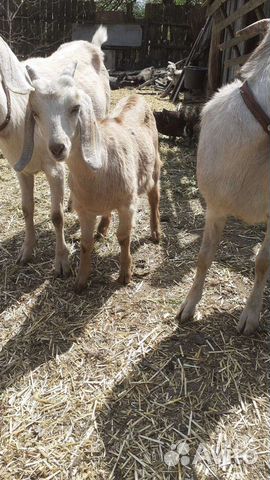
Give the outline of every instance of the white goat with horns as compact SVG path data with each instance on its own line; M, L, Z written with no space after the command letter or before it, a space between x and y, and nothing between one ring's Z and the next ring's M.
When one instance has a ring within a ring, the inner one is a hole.
M73 205L79 217L81 229L81 244L80 265L74 289L78 291L85 287L90 273L90 255L93 245L93 233L97 215L104 215L104 230L108 227L111 212L116 209L120 218L117 235L121 250L119 283L126 284L130 281L131 273L130 239L138 195L147 192L151 210L151 227L152 239L157 242L160 236L159 209L159 187L160 161L158 149L158 134L153 113L142 97L134 94L121 100L110 117L97 122L90 96L77 87L74 78L76 65L72 65L70 71L66 71L54 83L39 79L32 68L27 68L36 91L30 93L30 108L40 131L47 143L47 150L54 156L51 146L63 146L61 156L55 157L59 161L66 161L70 172L69 176ZM26 123L25 147L19 163L31 160L34 141L32 122Z
M198 184L207 204L205 229L198 259L197 270L192 287L177 316L184 321L193 316L195 308L201 297L206 273L214 257L215 252L221 238L227 217L234 216L250 224L267 222L266 234L256 259L256 268L255 283L238 323L238 331L249 335L258 328L263 294L270 267L270 146L269 137L245 105L240 92L242 81L238 79L232 83L221 88L205 106L202 112L201 130L198 148L197 167ZM241 70L242 79L247 80L250 87L259 104L269 116L270 112L269 92L270 84L270 19L265 19L245 28L245 31L267 32L264 38Z
M107 33L106 28L100 26L92 39L92 43L85 41L75 41L61 45L56 52L46 58L32 58L21 63L0 36L0 147L2 152L12 166L14 166L22 151L24 138L24 126L30 118L31 129L34 129L34 123L28 107L28 101L29 93L34 89L25 67L26 63L40 71L45 79L53 80L70 63L70 59L80 61L76 77L76 83L84 92L92 98L93 105L97 118L103 118L109 109L110 91L108 73L104 65L101 46L107 39ZM64 189L64 169L62 164L56 161L57 156L61 155L61 146L54 150L54 158L48 154L47 146L39 131L35 129L35 146L31 160L28 164L22 159L21 163L16 168L22 195L22 208L25 220L25 239L18 258L19 263L27 263L31 258L35 242L35 231L33 218L34 210L34 174L40 171L45 173L50 187L51 197L51 217L55 228L56 238L55 273L59 275L65 275L69 273L68 249L65 242L64 233L63 205Z

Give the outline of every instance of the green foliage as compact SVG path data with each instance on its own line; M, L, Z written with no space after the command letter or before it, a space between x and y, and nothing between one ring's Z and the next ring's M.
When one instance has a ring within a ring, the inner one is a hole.
M119 10L126 11L127 7L127 4L137 3L133 1L121 0L100 0L96 1L97 10L110 11L115 11Z
M97 10L110 11L116 11L118 10L127 12L133 5L133 11L135 16L143 16L146 3L167 3L162 0L136 0L138 1L132 0L100 0L96 1ZM171 2L177 5L184 5L186 4L193 5L202 3L202 0L175 0Z

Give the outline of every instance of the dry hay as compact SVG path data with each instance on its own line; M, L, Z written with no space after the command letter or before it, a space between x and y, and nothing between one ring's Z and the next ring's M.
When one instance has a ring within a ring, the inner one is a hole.
M0 478L5 480L94 479L174 480L179 479L257 480L267 478L269 471L268 419L269 409L267 375L269 368L269 346L266 326L269 321L269 286L266 292L260 331L251 338L236 335L236 323L253 281L254 249L264 236L261 227L247 227L233 221L229 224L217 258L208 275L205 293L196 319L188 325L177 325L174 316L190 285L203 227L203 211L195 182L195 148L189 148L184 141L170 143L165 137L161 142L161 153L163 161L161 217L164 237L159 247L149 241L149 219L146 201L141 201L132 245L135 268L134 277L130 286L120 289L116 284L119 250L115 236L115 227L111 228L108 239L96 245L92 279L85 293L78 297L72 291L73 277L66 281L53 278L54 236L48 216L50 203L48 188L43 176L39 174L36 181L36 221L38 236L38 246L32 263L25 267L17 266L14 261L23 239L23 225L17 180L5 161L0 160L1 284L0 298L1 378L0 430ZM66 214L67 238L72 250L74 271L78 260L78 241L76 215ZM147 98L156 109L167 105L148 92ZM114 100L127 92L117 91L113 93ZM186 448L179 453L182 439L187 441ZM255 454L251 463L246 455Z

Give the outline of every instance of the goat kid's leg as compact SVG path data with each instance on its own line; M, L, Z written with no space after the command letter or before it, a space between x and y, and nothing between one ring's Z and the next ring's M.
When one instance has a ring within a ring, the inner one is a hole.
M197 268L193 284L188 294L177 315L178 319L185 321L193 317L197 303L200 301L202 295L205 278L208 270L214 258L215 253L220 241L225 224L226 218L218 216L212 211L208 210L206 214L206 220L202 243L201 245L197 263Z
M73 207L72 196L71 191L70 193L67 206L67 212L72 213L73 211Z
M118 279L118 282L124 285L126 285L130 282L132 273L131 269L132 267L132 260L130 250L131 236L131 232L134 221L134 216L135 210L133 206L125 208L118 209L119 219L119 224L117 232L117 236L119 244L121 249L120 256L120 271Z
M67 181L69 188L69 196L68 200L67 209L66 209L69 213L73 212L74 208L73 210L73 201L72 196L71 183L72 185L71 176L69 172L68 177L68 183Z
M56 238L55 259L55 276L68 276L70 272L69 261L69 251L65 241L64 232L64 188L65 184L64 179L64 169L62 165L56 165L52 171L45 171L46 176L50 186L51 198L51 219L55 229Z
M260 313L262 306L263 294L270 269L270 217L268 217L267 228L266 235L256 258L255 271L255 282L250 295L247 301L246 306L241 315L237 328L239 332L247 335L253 333L258 328L259 324Z
M99 239L107 236L108 229L111 221L111 213L110 215L102 217L99 223L96 236L96 239L99 240Z
M19 254L17 258L17 263L25 264L31 259L36 240L35 235L35 230L33 218L34 212L34 199L33 195L34 189L34 175L26 175L22 173L18 173L17 176L20 184L22 199L22 209L25 222L25 238Z
M80 254L80 261L79 268L74 287L74 292L79 293L86 287L87 283L91 270L91 254L93 249L94 241L94 232L96 221L96 216L92 214L85 212L77 210L79 218L81 231Z
M161 229L160 228L160 214L159 210L160 198L160 189L159 182L157 182L154 186L148 193L148 198L150 206L151 214L150 220L151 234L152 240L157 244L160 240Z

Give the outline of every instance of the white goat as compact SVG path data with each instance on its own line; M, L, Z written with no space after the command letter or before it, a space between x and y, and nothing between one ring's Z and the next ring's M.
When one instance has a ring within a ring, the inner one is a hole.
M64 167L54 159L61 154L60 147L54 151L55 158L49 155L46 143L36 128L35 133L35 147L31 161L27 166L24 158L16 167L22 195L22 208L25 220L25 239L18 258L18 262L27 263L31 257L35 243L35 232L33 219L34 209L33 191L34 187L34 174L40 171L45 173L50 187L51 197L51 217L56 231L56 244L55 271L57 275L69 273L68 251L64 236L63 207L64 185ZM99 27L93 38L91 43L84 41L76 41L64 44L48 58L34 58L27 60L27 64L39 69L45 78L53 80L70 62L71 58L80 62L76 78L76 84L91 96L97 118L103 118L108 112L110 93L108 74L103 62L103 54L100 48L107 38L107 33L105 27ZM34 129L34 123L28 108L28 94L33 88L25 68L26 62L20 62L0 36L0 82L0 147L4 155L13 167L23 148L24 130L25 119L29 117L31 128Z
M119 283L126 284L130 281L131 273L130 238L138 195L147 191L151 210L151 233L154 241L159 241L160 234L159 211L159 187L160 161L158 149L158 134L153 114L143 98L137 95L133 95L119 102L111 117L97 122L91 100L83 91L77 88L73 78L76 66L72 65L69 75L67 71L55 82L47 82L42 79L38 80L36 74L32 69L28 69L36 91L30 93L30 106L40 131L47 143L47 150L54 159L52 145L63 145L62 155L54 158L68 163L73 205L78 214L81 228L81 243L80 264L74 290L79 291L85 287L90 273L90 255L93 245L93 233L97 215L103 215L104 234L109 224L111 212L117 209L119 217L117 235L121 250ZM30 159L34 140L26 125L26 141L23 157Z
M182 73L182 69L177 69L177 67L175 63L170 61L168 61L167 72L167 78L172 84L174 86L176 85Z
M248 334L258 328L263 293L270 266L270 148L269 137L245 105L240 93L241 82L238 78L232 83L221 88L205 106L202 113L201 130L198 149L197 170L198 185L207 203L206 220L203 238L198 259L197 270L193 285L177 316L183 321L193 316L196 305L201 298L205 277L219 243L227 217L234 216L250 224L267 222L267 229L265 237L256 259L256 268L255 283L239 322L238 331ZM247 79L250 87L258 102L269 116L270 114L269 91L270 87L270 30L268 29L264 39L241 70L242 78ZM262 20L244 30L269 28L270 20Z

